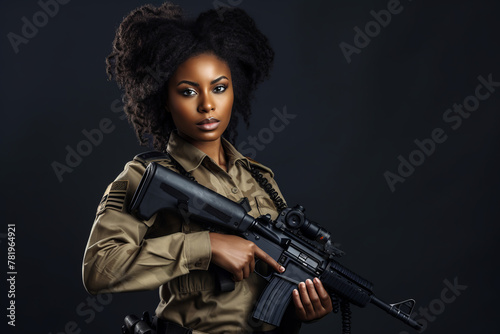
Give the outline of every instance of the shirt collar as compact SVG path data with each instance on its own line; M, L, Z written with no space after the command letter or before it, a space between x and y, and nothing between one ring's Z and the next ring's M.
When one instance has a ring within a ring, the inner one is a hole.
M212 160L209 156L178 135L177 131L171 131L167 147L167 151L187 172L191 172L200 166L205 158ZM228 166L232 166L240 159L249 169L250 164L249 160L245 157L230 143L225 138L221 138L224 150L228 159Z

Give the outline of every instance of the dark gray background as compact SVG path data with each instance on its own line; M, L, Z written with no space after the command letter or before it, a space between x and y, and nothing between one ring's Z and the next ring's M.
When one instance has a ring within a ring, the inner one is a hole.
M420 307L438 306L446 279L468 287L430 322L425 333L496 333L494 323L498 314L498 278L499 164L500 87L455 131L441 119L446 110L474 93L480 75L500 81L498 8L491 2L402 0L403 10L348 64L338 45L343 41L353 45L354 26L362 27L373 18L369 11L386 9L389 1L232 1L248 12L271 41L277 55L272 77L257 91L251 128L240 135L239 142L269 126L273 107L297 115L255 158L271 167L289 204L304 204L310 217L327 227L348 254L340 262L374 282L377 296L392 303L412 296ZM157 307L157 291L117 294L99 304L92 320L81 278L81 261L98 202L106 187L134 155L146 149L138 146L132 129L109 105L121 96L115 84L106 80L104 59L110 51L114 33L123 16L146 1L99 2L74 0L60 7L58 12L16 55L6 36L10 32L21 33L23 15L32 21L32 15L41 10L36 0L1 2L1 47L2 167L2 277L6 277L6 223L16 223L17 279L16 285L17 325L8 332L27 333L61 333L71 321L83 333L118 333L124 315ZM416 147L413 141L427 139L434 128L442 128L448 137L444 143L437 145L434 153L391 193L383 175L385 171L397 172L399 154L407 158ZM81 131L95 129L103 118L110 118L114 128L71 173L64 174L60 183L50 165L55 161L64 163L67 145L74 148L84 137ZM412 330L370 304L366 309L353 308L353 333L399 333ZM330 315L319 322L305 326L303 332L340 333L340 316ZM178 1L192 15L213 7L213 1ZM2 310L6 308L7 290L2 287Z

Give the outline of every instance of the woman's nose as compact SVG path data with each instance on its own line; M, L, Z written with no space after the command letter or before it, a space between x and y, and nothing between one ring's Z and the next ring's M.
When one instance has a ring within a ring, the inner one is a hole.
M200 103L198 107L198 112L203 113L208 113L215 110L215 103L212 97L208 94L203 94L200 100Z

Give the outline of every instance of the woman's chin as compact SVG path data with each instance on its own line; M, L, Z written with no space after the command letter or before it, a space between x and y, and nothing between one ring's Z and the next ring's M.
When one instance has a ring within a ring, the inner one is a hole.
M194 133L190 134L188 134L178 131L179 135L191 143L194 144L198 142L210 142L218 140L222 137L223 131L221 131L220 126L218 129L212 130L206 131L208 130L202 130L200 129Z

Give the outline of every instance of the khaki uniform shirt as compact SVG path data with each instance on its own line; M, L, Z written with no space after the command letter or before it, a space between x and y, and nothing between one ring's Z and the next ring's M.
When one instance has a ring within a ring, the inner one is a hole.
M124 170L106 190L99 206L85 252L83 264L83 278L86 289L93 294L111 292L160 289L160 302L156 310L156 316L196 330L195 333L245 333L255 331L271 330L273 326L252 319L251 315L257 299L267 282L255 273L248 278L236 283L234 291L221 293L215 289L214 273L208 270L211 259L210 234L195 222L185 219L174 211L161 211L147 221L139 220L128 213L128 206L149 161L137 158L126 164ZM268 168L244 157L228 142L223 139L223 145L227 158L227 172L215 163L211 158L172 131L167 149L171 156L202 185L213 190L234 201L247 197L251 207L250 215L256 217L269 213L274 220L278 212L269 196L241 164L258 168L281 196L272 171ZM168 158L156 158L155 162L177 171Z

